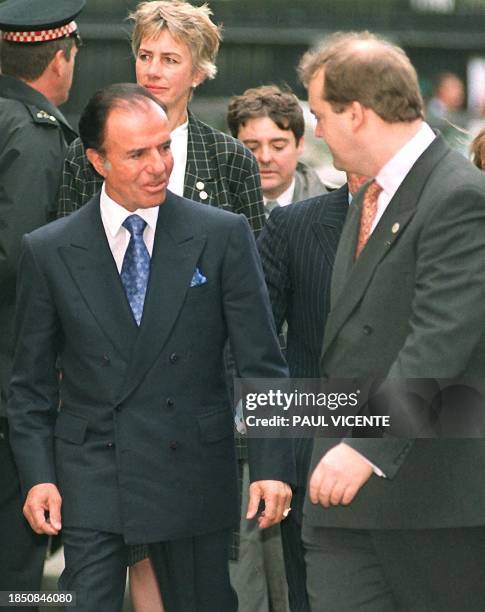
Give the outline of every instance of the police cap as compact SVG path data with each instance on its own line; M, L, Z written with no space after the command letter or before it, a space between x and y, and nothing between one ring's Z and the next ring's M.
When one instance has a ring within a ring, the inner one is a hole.
M0 4L0 29L2 33L2 39L10 42L27 43L43 42L55 40L73 35L78 30L74 19L84 7L86 0L8 0Z

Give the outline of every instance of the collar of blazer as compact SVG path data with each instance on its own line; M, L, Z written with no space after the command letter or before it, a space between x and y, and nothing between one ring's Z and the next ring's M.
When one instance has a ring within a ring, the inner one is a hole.
M334 340L342 326L355 308L365 292L377 266L390 250L396 241L403 233L414 215L426 183L434 168L450 149L441 136L438 136L418 159L392 199L382 217L357 261L354 261L354 257L364 189L352 203L341 237L335 260L331 292L331 309L326 326L323 350L323 354Z
M349 209L348 194L348 188L346 184L337 190L318 197L312 205L313 213L311 221L313 231L327 259L332 266L333 264L342 228Z
M125 386L118 401L123 400L139 382L163 348L182 306L206 239L197 229L190 213L191 203L167 191L167 199L160 207L151 262L150 279L145 301L143 318L139 329L135 323L104 232L99 209L99 194L69 218L70 246L60 247L60 254L88 307L99 326L125 360L130 364L125 377Z

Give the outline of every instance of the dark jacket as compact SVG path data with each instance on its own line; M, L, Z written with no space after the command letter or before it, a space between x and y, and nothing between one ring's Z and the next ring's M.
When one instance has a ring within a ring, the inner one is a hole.
M40 93L16 78L0 75L0 416L5 415L5 404L11 365L16 274L21 238L24 234L46 223L55 206L67 145L76 135L60 111Z
M354 261L362 201L362 192L351 206L336 255L332 284L331 310L326 324L321 361L322 375L337 378L386 378L384 390L401 379L466 379L483 386L485 359L485 177L461 155L450 150L441 137L437 137L418 159L395 194L358 259ZM485 440L460 440L402 439L386 436L382 439L350 437L344 440L383 471L387 479L372 475L350 505L327 508L307 503L304 514L311 525L364 529L401 529L459 527L485 524L485 488L482 481L485 468ZM316 437L312 461L313 467L335 442ZM395 406L402 399L396 392L389 401Z
M56 482L63 496L63 525L122 533L128 543L156 542L207 533L233 526L239 517L232 409L228 402L222 363L223 347L229 334L238 371L247 378L278 378L288 373L278 345L256 247L245 217L197 204L169 193L160 208L151 263L150 281L140 328L135 323L104 233L97 196L75 213L26 236L19 277L18 338L9 405L11 441L24 490L42 482ZM250 465L252 480L275 479L294 482L294 466L287 440L250 440ZM57 356L62 361L61 408L58 413ZM196 268L207 279L202 285L190 286Z

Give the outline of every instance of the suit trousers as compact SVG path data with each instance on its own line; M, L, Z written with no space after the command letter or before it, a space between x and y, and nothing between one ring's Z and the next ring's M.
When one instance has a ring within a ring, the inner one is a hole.
M228 569L228 552L231 530L219 532L149 545L150 554L162 595L165 612L212 612L219 609L228 612L237 612L237 598L230 585ZM91 612L98 610L105 612L119 612L122 608L130 546L126 545L121 535L80 528L64 526L62 531L66 566L59 580L59 591L71 591L76 593L76 607L66 608L66 611Z
M15 464L8 440L7 419L0 417L0 565L0 591L31 591L40 589L45 555L47 546L47 537L37 535L30 527L22 514L23 499L20 489L19 480ZM33 612L33 607L19 607L15 609ZM13 609L0 606L1 612Z
M149 552L161 590L165 612L237 612L238 608L237 596L230 583L229 576L229 549L233 530L223 530L202 535L149 545Z
M305 553L302 538L302 529L301 518L292 510L288 516L280 524L282 545L288 589L289 608L290 612L310 612L310 609L306 587L306 576ZM293 492L292 504L297 496L305 496L306 488L301 487L297 487Z
M297 485L293 490L293 496L291 502L292 509L287 518L280 523L283 552L288 589L289 608L290 612L311 612L306 587L306 574L305 553L302 536L303 508L306 496L308 475L313 445L313 439L293 439L297 469Z
M458 612L480 612L484 610L485 594L485 527L428 529L416 530L357 530L304 525L303 534L306 550L308 590L312 612Z

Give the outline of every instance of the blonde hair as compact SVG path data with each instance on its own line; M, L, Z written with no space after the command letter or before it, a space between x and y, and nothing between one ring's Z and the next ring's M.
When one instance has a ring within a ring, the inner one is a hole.
M135 22L131 41L133 53L137 55L142 39L146 37L150 38L159 35L165 27L173 37L187 45L191 54L193 66L193 70L202 72L206 78L212 79L216 76L217 70L215 63L221 40L221 27L216 25L211 21L210 16L213 14L207 4L196 7L187 2L180 0L149 0L140 3L128 17Z

